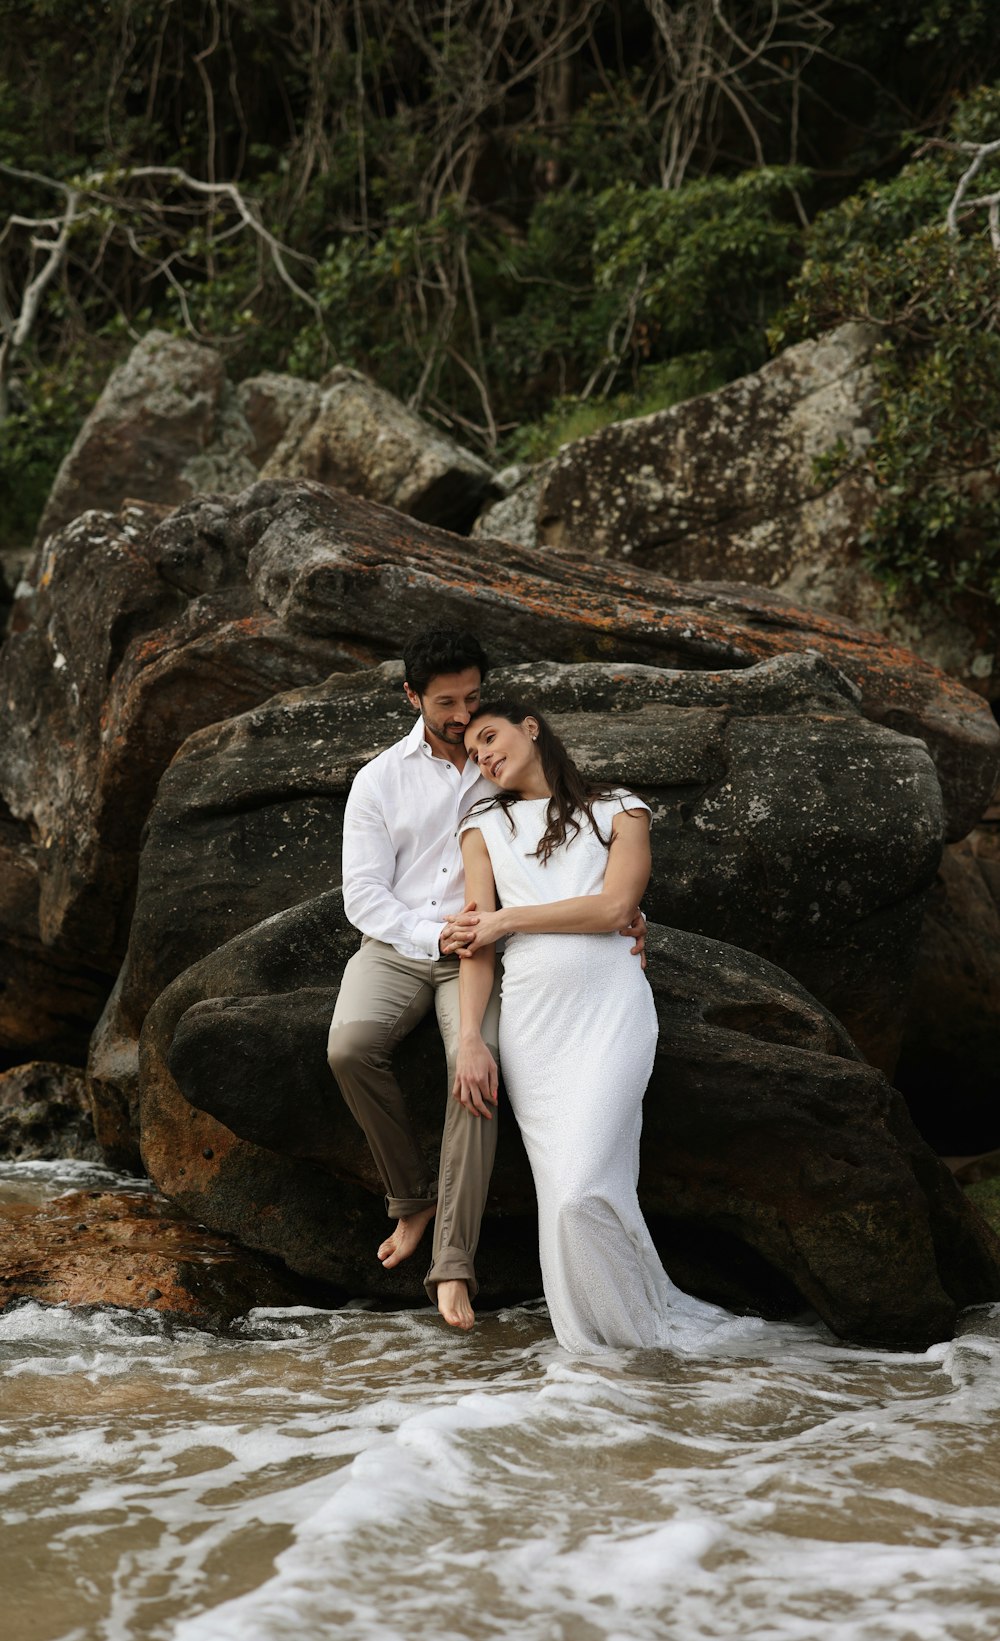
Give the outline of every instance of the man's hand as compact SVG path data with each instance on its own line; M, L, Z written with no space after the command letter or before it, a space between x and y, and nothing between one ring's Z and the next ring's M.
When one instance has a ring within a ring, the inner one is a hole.
M640 908L636 907L628 924L618 931L621 935L631 937L634 943L630 949L630 954L639 956L642 968L646 970L647 962L645 948L646 930L647 926L645 917Z
M452 1094L469 1113L492 1120L490 1105L496 1106L498 1098L498 1070L493 1058L481 1037L460 1042Z
M461 955L472 936L470 930L459 926L458 919L468 913L476 911L475 901L469 901L457 918L446 921L439 936L439 950L442 956Z
M503 910L480 913L467 909L456 917L452 926L458 938L465 943L458 954L461 959L470 958L485 946L492 945L509 932Z

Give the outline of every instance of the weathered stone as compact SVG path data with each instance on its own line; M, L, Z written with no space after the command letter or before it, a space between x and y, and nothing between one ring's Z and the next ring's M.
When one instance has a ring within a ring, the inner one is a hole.
M471 534L478 537L486 536L529 547L538 545L537 513L539 500L551 463L545 462L532 466L506 469L497 474L497 485L504 491L499 500L488 503L475 521Z
M162 1198L145 1190L68 1192L43 1205L20 1203L0 1206L0 1309L23 1300L74 1306L110 1306L172 1314L193 1326L220 1327L256 1306L335 1302L339 1295L323 1294L273 1263L188 1220Z
M953 1154L969 1154L995 1145L1000 1131L1000 851L996 832L976 829L967 839L946 849L926 909L897 1079L923 1132L938 1149Z
M490 540L453 537L381 507L308 484L259 484L229 504L225 523L211 521L247 554L248 573L259 597L291 630L369 645L381 655L398 654L402 635L427 623L469 624L481 633L497 662L533 659L633 661L692 670L739 669L781 653L819 652L858 686L865 716L925 740L939 770L951 837L964 836L980 817L1000 765L1000 731L985 702L920 659L839 618L799 608L768 592L745 587L681 584L618 565ZM178 518L192 534L200 529L199 503L181 509Z
M493 474L487 464L443 434L359 372L339 366L323 380L318 398L306 401L262 471L262 478L310 478L390 506L419 519L459 530L470 527L485 499L494 491Z
M643 1196L669 1250L672 1226L681 1250L674 1268L694 1290L773 1313L804 1300L842 1335L880 1344L923 1344L949 1333L959 1306L1000 1296L1000 1247L965 1202L952 1178L914 1132L900 1099L878 1073L863 1063L837 1023L788 977L760 959L699 937L656 928L650 932L651 977L660 1018L660 1048L649 1095L643 1153ZM331 1081L324 1060L325 1028L335 995L335 974L356 942L334 891L264 921L189 969L161 994L143 1031L143 1157L158 1186L200 1220L278 1255L294 1268L361 1292L418 1297L421 1273L416 1262L385 1273L374 1259L382 1207L366 1146ZM478 1266L484 1300L537 1290L530 1183L515 1125L505 1110ZM429 1149L436 1145L444 1093L440 1044L432 1020L412 1034L400 1054L418 1134Z
M633 783L654 806L654 876L645 900L651 917L753 949L788 969L842 1019L873 1062L892 1069L925 890L939 858L943 822L936 774L923 744L866 721L847 682L816 656L785 656L750 669L720 673L676 673L638 666L540 664L503 669L490 680L492 689L529 699L547 712L593 778ZM362 673L338 675L191 736L164 775L148 825L128 953L114 1000L94 1041L91 1074L120 1089L126 1042L135 1040L149 1006L170 980L239 931L339 882L344 803L355 772L412 723L398 662Z
M143 518L126 510L116 522L91 513L47 541L31 625L7 642L0 658L0 790L16 816L30 822L39 843L42 939L86 945L100 962L123 948L139 833L157 779L185 735L283 689L399 651L401 635L427 621L469 622L483 631L499 659L595 657L701 669L738 669L785 651L819 650L860 687L866 716L927 740L941 778L952 837L969 830L993 786L1000 735L984 704L943 675L845 623L810 615L765 594L676 584L556 554L458 538L313 483L258 483L239 498L200 497L148 533Z
M177 503L206 488L239 489L253 481L257 470L249 459L253 437L226 376L223 360L215 350L154 330L141 339L126 361L113 372L60 469L38 526L39 541L91 509L117 511L127 498L146 499L161 504Z
M997 628L982 599L959 600L955 610L919 603L879 581L864 564L859 538L870 524L878 501L867 482L852 473L831 481L817 462L838 449L855 456L869 444L881 414L876 359L880 336L875 326L853 323L788 349L751 376L660 412L605 427L564 447L537 482L533 521L507 503L489 520L494 533L617 559L682 580L743 581L771 589L805 606L837 613L885 634L993 699L1000 695Z
M45 1062L32 1062L0 1074L0 1156L15 1161L71 1159L98 1162L102 1155L95 1137L85 1074L77 1068Z
M660 1020L660 1044L645 1111L651 1130L643 1152L644 1202L653 1222L685 1223L684 1253L691 1266L676 1264L679 1277L694 1266L701 1229L725 1239L733 1233L787 1278L838 1334L876 1344L918 1344L952 1334L956 1311L998 1293L1000 1242L970 1206L948 1170L919 1136L897 1091L860 1059L834 1021L781 972L730 947L654 928L650 940L650 972ZM726 1299L724 1284L710 1296Z
M39 875L29 827L13 818L0 800L0 1068L20 1064L27 1059L43 1058L80 1064L85 1060L91 1030L103 1007L115 975L94 962L89 950L46 948L39 935Z
M14 816L30 822L37 846L40 893L39 924L43 941L89 952L96 965L121 956L126 938L140 833L158 778L189 732L300 682L318 680L337 664L352 666L371 657L357 646L333 644L290 630L256 602L247 584L238 543L224 542L211 526L222 505L208 497L199 504L200 532L190 539L172 520L151 534L129 508L116 519L91 512L47 540L31 625L10 638L0 654L0 788Z
M308 407L317 408L321 391L318 384L285 374L263 373L258 376L241 381L236 390L237 400L253 436L250 458L257 470L261 469L281 442L295 418Z

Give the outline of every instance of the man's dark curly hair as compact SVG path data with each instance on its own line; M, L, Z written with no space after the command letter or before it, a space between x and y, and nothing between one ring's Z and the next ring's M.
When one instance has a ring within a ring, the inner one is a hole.
M488 659L475 635L468 630L446 627L435 627L421 630L408 641L403 654L406 682L419 697L425 694L432 679L440 675L457 673L474 667L479 669L481 678L485 679L489 668Z

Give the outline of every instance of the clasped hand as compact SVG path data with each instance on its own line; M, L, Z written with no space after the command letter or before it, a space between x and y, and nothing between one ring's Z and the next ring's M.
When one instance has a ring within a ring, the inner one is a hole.
M474 902L469 902L463 911L445 924L440 940L441 953L457 955L461 958L471 958L477 951L511 932L502 910L491 912L478 912ZM640 908L636 907L629 922L617 932L633 939L630 954L639 956L642 968L646 968L645 942L647 925L645 917Z

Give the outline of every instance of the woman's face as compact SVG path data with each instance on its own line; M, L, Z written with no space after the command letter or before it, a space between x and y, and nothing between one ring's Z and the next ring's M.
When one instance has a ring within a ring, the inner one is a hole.
M540 762L534 740L538 732L537 721L529 717L520 724L512 724L505 717L486 714L472 722L466 730L465 743L468 755L490 781L505 790L520 791Z

